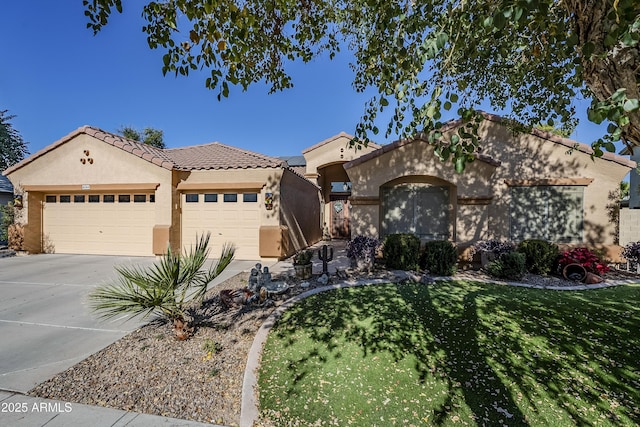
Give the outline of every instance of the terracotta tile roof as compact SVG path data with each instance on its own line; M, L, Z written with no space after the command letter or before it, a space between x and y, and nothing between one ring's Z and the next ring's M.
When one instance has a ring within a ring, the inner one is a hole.
M286 163L279 159L234 147L228 146L217 142L208 144L179 148L167 149L163 152L173 161L175 168L181 170L227 169L277 168L286 166Z
M82 128L85 133L100 140L137 156L143 159L169 170L173 169L174 165L172 161L166 154L166 150L161 149L111 133L102 130L94 127L86 126Z
M169 170L173 169L173 163L166 155L163 150L114 134L107 132L95 127L87 126L83 126L65 136L35 153L3 172L6 175L15 171L30 163L40 157L66 143L81 134L86 134L135 155L159 166Z
M86 134L113 146L123 150L168 170L223 169L229 169L240 168L244 169L259 168L273 168L282 167L286 165L282 160L218 143L170 149L161 149L142 143L90 126L83 126L70 133L52 144L37 152L3 172L4 175L14 172L38 158L66 143L81 134Z

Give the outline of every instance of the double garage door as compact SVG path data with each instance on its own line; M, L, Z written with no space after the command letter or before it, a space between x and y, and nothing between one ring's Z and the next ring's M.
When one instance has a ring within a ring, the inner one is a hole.
M188 248L196 243L197 237L210 231L211 235L210 242L211 256L217 258L225 242L233 243L236 247L236 259L253 260L259 260L259 232L260 224L259 193L198 193L182 193L182 237L183 247Z
M108 194L50 194L45 196L43 207L43 249L47 252L78 254L91 254L149 256L153 255L152 237L155 220L155 203L154 194L144 193Z
M153 228L156 221L154 193L111 193L106 194L49 194L45 196L43 207L43 247L46 252L81 254L153 256ZM196 243L197 236L211 232L210 247L212 257L218 257L225 241L236 245L236 259L259 260L259 240L260 212L257 193L187 193L182 195L182 220L181 227L183 247L187 249Z

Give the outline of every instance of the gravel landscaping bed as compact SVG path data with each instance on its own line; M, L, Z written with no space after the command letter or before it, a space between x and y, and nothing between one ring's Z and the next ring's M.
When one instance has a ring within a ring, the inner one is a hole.
M130 411L232 426L238 425L240 417L242 385L247 356L257 330L274 309L291 296L321 285L313 280L307 281L303 288L296 279L286 278L291 287L288 293L272 299L269 304L222 308L218 293L224 289L239 289L248 286L248 273L241 273L206 293L204 306L192 313L197 318L202 319L191 339L184 341L175 340L171 323L155 320L29 391L28 395L71 402L110 407Z
M274 281L286 280L290 287L288 292L263 305L253 305L224 309L220 303L219 292L224 289L238 289L248 286L248 273L241 273L208 292L204 306L191 314L201 320L192 338L185 341L174 340L171 324L157 320L129 334L118 341L31 390L29 395L71 402L110 407L137 412L232 426L238 425L240 417L242 385L247 356L257 330L274 309L290 297L323 284L317 282L317 278L303 282L289 277L274 277ZM535 286L573 286L577 284L553 276L543 277L528 275L522 281ZM468 270L459 273L455 278L483 280L492 278L481 272ZM394 273L382 270L357 276L364 279L371 278L394 280ZM624 272L607 273L607 280L636 278L639 276Z

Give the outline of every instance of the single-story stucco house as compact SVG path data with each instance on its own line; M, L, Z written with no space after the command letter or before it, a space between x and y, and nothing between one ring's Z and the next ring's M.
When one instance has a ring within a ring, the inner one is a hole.
M282 258L321 239L324 233L340 239L362 234L377 237L399 232L414 233L424 240L448 239L462 247L487 238L517 240L537 238L572 244L613 244L616 228L609 216L610 195L636 162L609 153L592 160L588 146L541 131L515 134L502 124L499 116L485 114L481 125L482 153L459 175L450 164L440 162L422 137L381 146L374 144L357 151L347 146L353 137L343 132L305 149L300 156L276 158L216 143L162 150L86 125L3 172L25 192L21 220L25 225L26 251L39 252L138 255L162 254L169 245L176 250L190 245L203 232L212 232L213 257L225 241L235 242L239 259ZM463 123L456 121L446 124L444 132L454 132Z
M498 239L517 241L534 238L575 245L613 245L616 235L616 224L610 215L611 207L618 203L616 192L620 182L636 164L628 159L608 152L600 158L591 158L591 146L535 129L529 133L515 133L502 123L500 116L483 113L484 118L479 129L482 151L461 175L456 173L450 163L441 163L434 154L434 149L421 138L396 142L364 155L344 165L353 189L350 199L352 233L383 237L391 233L410 232L424 240L449 239L462 248L479 240ZM462 124L459 120L444 125L443 133L455 132Z
M321 236L319 217L319 188L287 166L282 160L218 143L164 150L130 140L86 125L8 169L4 173L25 192L21 219L25 226L25 249L34 252L135 255L144 256L163 253L169 245L176 250L195 242L196 236L210 230L214 257L225 242L233 242L237 247L236 258L243 259L279 258L319 240Z

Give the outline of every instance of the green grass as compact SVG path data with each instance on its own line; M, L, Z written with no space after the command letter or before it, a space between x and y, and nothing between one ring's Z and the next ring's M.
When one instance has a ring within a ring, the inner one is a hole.
M287 311L272 331L265 346L259 377L260 415L278 425L401 426L437 425L528 426L603 426L640 425L640 284L583 292L562 292L455 281L428 286L417 284L382 285L331 291L305 299Z

